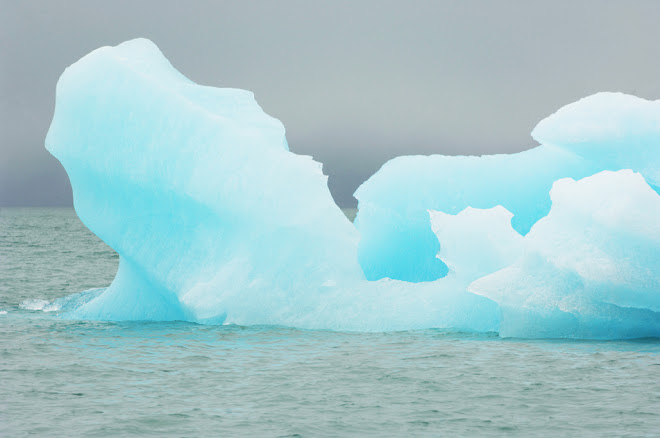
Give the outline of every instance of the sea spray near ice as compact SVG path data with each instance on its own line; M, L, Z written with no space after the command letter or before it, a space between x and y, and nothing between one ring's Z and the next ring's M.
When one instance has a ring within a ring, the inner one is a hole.
M88 302L96 298L104 292L106 288L94 288L59 298L51 301L43 299L31 299L25 300L18 305L20 309L35 311L52 312L66 312L74 310Z
M518 154L483 157L403 157L389 163L358 190L360 235L334 204L319 162L289 152L281 122L265 114L248 91L198 86L179 74L149 40L133 40L118 46L97 49L67 69L58 82L55 115L46 140L47 148L62 162L72 182L75 208L83 223L120 254L120 266L112 285L99 295L77 300L65 315L75 318L119 320L183 320L212 323L268 324L341 330L402 330L434 327L482 331L499 331L502 311L496 302L501 298L472 284L476 294L467 292L468 285L486 275L505 270L526 253L522 235L551 210L550 190L554 181L564 177L583 178L610 167L627 166L640 172L657 187L657 148L640 140L632 150L640 159L617 160L612 145L607 162L594 159L589 148L567 148L554 138L538 148ZM653 334L655 329L641 330L625 316L600 315L613 328L605 335L613 338ZM529 331L530 336L571 336L552 319L544 319L545 332ZM426 282L414 283L388 279L367 282L367 278L393 277ZM657 320L656 310L640 308L653 321ZM654 125L649 120L641 126L649 131ZM537 128L540 136L555 130ZM658 293L647 287L640 295ZM522 324L516 335L527 335ZM625 304L610 303L618 309Z

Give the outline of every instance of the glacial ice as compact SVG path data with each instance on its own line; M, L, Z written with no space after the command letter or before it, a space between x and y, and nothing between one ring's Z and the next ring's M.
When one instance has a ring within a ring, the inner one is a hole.
M650 101L618 93L599 93L564 107L538 124L531 135L542 144L534 149L514 154L481 156L403 156L389 161L375 174L358 188L355 195L360 204L355 223L360 232L359 260L368 279L373 280L386 277L412 281L429 281L445 276L447 269L443 262L435 257L441 245L428 227L427 209L456 214L468 207L489 208L500 205L514 214L511 223L515 230L524 235L541 218L549 212L551 204L548 194L554 181L567 177L579 179L604 170L631 169L641 173L655 190L660 194L660 101Z
M69 318L113 320L184 320L202 323L266 324L318 329L374 331L445 328L475 331L498 331L504 336L592 337L603 338L658 336L658 212L660 113L657 103L614 93L598 94L563 108L539 124L533 133L542 146L518 154L475 157L401 157L391 161L356 191L360 209L355 228L334 204L320 163L288 151L283 124L263 112L249 91L198 86L175 70L152 42L140 39L94 51L67 69L58 82L55 115L46 139L46 147L64 165L72 184L75 209L84 224L120 254L119 271L109 288L76 295L56 306Z
M319 163L288 151L283 124L263 112L248 91L198 86L178 73L150 41L142 39L96 50L68 68L58 82L55 114L45 142L49 151L61 161L71 179L75 210L85 225L121 255L117 277L104 293L67 314L75 318L117 320L184 320L215 323L266 324L347 330L386 330L437 327L456 327L468 330L497 330L500 312L491 300L465 292L467 282L448 277L438 284L412 285L397 281L367 282L357 261L358 232L333 201Z
M499 304L503 314L500 330L500 336L525 337L622 338L660 336L660 204L660 196L652 190L641 175L628 170L615 172L602 172L578 181L563 179L556 182L551 191L552 207L548 215L537 222L523 240L523 256L510 266L474 281L469 287L470 291L491 298Z
M511 225L512 214L500 205L489 209L476 209L469 207L455 215L434 211L429 211L432 230L442 244L440 251L437 256L448 266L449 272L448 276L455 276L463 278L467 281L472 281L510 265L516 261L522 254L522 245L523 237L514 230Z

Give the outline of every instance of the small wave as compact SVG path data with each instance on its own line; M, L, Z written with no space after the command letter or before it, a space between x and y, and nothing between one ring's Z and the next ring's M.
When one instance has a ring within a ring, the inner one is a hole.
M70 311L90 301L100 295L106 288L95 288L56 299L52 301L44 299L33 299L25 300L19 304L19 308L24 310L50 312L65 311Z
M59 310L52 308L52 304L50 301L43 299L31 299L25 300L19 304L19 308L24 310L41 311L49 312L47 311Z

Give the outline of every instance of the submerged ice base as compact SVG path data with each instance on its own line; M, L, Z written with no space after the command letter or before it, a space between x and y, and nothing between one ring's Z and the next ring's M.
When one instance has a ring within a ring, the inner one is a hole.
M533 310L520 317L519 309L551 307L559 312L564 301L537 294L533 277L543 278L558 265L540 264L537 272L517 267L533 258L529 241L546 216L552 219L555 206L548 192L563 177L585 178L603 170L633 169L638 173L599 174L592 192L607 197L611 178L620 178L632 195L647 188L646 201L658 192L658 104L627 96L603 93L564 108L534 129L543 146L520 154L474 157L401 157L390 162L359 189L358 232L333 202L320 163L288 151L283 124L263 112L249 91L198 86L175 70L151 41L140 39L96 50L68 68L58 82L55 114L45 144L67 170L73 189L75 209L83 222L120 255L120 267L108 290L66 308L66 317L111 320L184 320L204 323L267 324L319 329L374 331L443 328L477 331L499 331L506 336L617 337L658 336L658 309L649 305L658 295L655 264L640 264L650 270L644 288L633 281L618 289L620 297L630 293L640 298L632 303L621 300L606 303L623 311L600 314L601 290L609 290L614 278L582 295L577 288L551 292L579 298L590 311L580 313L581 323L572 330L560 320ZM562 223L576 234L596 218L559 206L565 217ZM655 240L640 253L630 246L627 256L654 262L659 248ZM615 237L629 232L625 223L614 230L610 244L620 249L627 241ZM644 210L653 236L655 211L639 203L627 207ZM520 286L510 298L502 288L501 279ZM590 258L591 235L586 235L583 257ZM626 309L629 304L646 315L640 320ZM582 328L602 323L611 328L603 331ZM637 273L622 267L618 279ZM613 214L605 208L598 217Z

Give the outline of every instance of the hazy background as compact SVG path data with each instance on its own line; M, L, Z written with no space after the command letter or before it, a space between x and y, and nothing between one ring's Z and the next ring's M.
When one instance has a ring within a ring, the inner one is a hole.
M62 167L42 146L53 113L56 81L64 68L95 48L137 37L151 38L179 71L200 84L251 89L266 112L284 121L291 150L323 161L334 197L341 206L354 206L353 191L388 159L404 154L477 154L520 151L535 145L529 134L537 122L561 106L598 91L622 91L650 99L660 98L660 1L358 1L214 1L26 1L0 0L0 205L71 205L70 185Z

